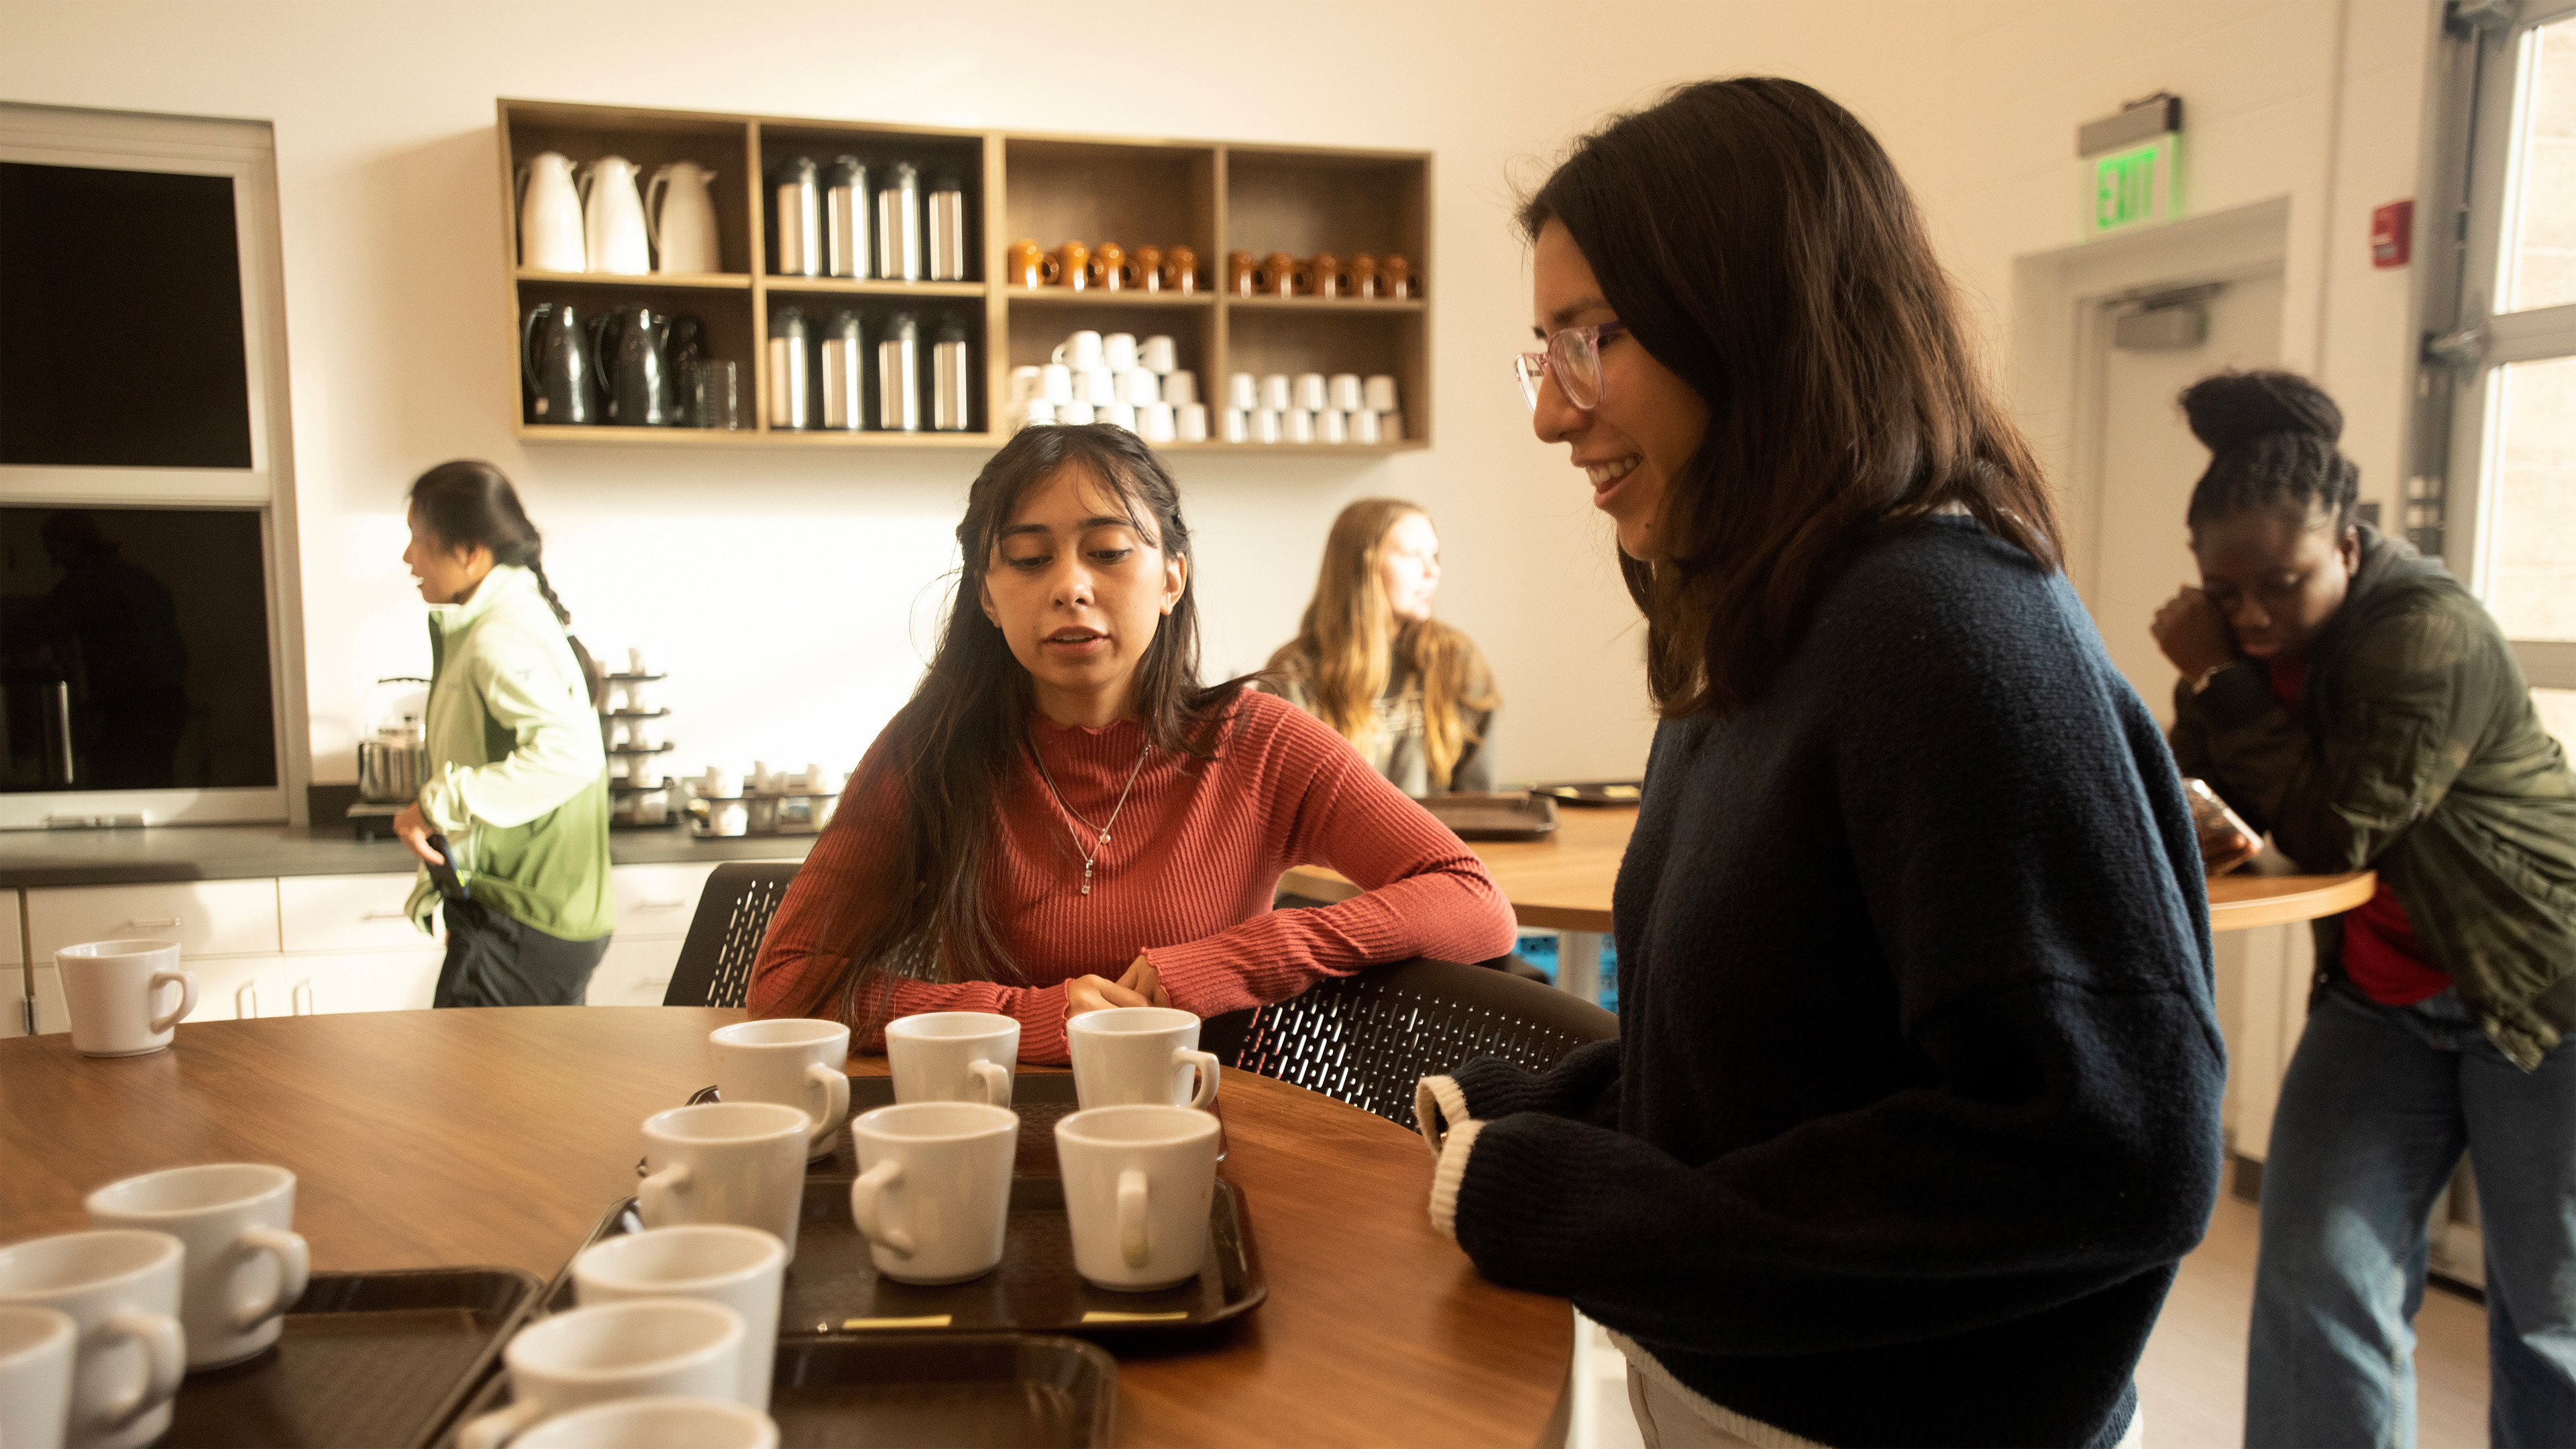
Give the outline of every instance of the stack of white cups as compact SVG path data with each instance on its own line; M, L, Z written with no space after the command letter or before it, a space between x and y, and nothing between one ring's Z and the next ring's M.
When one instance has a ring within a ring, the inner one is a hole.
M1325 374L1256 374L1241 371L1231 375L1221 425L1223 440L1234 443L1273 444L1375 444L1401 440L1405 434L1395 377L1389 375Z
M1045 363L1014 368L1007 417L1011 428L1047 423L1107 423L1133 430L1150 442L1203 441L1208 435L1207 415L1198 398L1195 374L1178 367L1176 340L1167 335L1104 334L1086 329L1070 334Z

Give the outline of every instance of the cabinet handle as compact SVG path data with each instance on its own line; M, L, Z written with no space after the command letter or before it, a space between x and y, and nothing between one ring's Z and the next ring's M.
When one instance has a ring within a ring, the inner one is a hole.
M682 908L687 902L677 899L652 899L641 902L640 906L645 909L665 910Z
M406 912L398 910L370 910L362 913L361 919L366 921L389 920L407 920Z
M312 981L308 978L296 983L290 992L290 1010L293 1015L315 1015L317 1010L315 989Z
M129 926L147 928L180 928L183 924L181 917L152 920L129 920L122 924Z
M236 1007L237 1019L248 1020L257 1018L259 1014L255 981L246 981L236 990Z

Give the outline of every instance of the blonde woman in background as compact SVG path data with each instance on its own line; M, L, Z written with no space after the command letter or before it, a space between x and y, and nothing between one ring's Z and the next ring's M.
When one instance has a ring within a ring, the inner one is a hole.
M1328 535L1317 585L1296 637L1271 658L1272 688L1337 731L1399 789L1416 798L1442 793L1490 791L1493 787L1491 727L1501 702L1482 654L1465 633L1430 616L1440 576L1437 535L1426 512L1413 502L1366 498L1344 508Z

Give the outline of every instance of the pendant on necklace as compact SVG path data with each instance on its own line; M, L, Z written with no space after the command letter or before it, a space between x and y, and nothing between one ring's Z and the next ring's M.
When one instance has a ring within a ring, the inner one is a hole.
M1084 865L1084 876L1080 894L1087 896L1092 892L1092 862L1087 860Z

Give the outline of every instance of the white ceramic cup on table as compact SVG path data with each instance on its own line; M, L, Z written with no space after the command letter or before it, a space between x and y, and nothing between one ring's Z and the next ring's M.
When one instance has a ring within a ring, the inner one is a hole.
M720 1102L672 1108L644 1120L647 1173L637 1189L639 1214L648 1228L703 1223L727 1223L767 1231L778 1237L792 1260L796 1246L812 1120L800 1109L762 1102Z
M770 1398L787 1249L773 1234L727 1224L697 1224L656 1229L603 1240L583 1251L572 1264L576 1301L583 1306L656 1298L684 1298L722 1304L740 1314L745 1328L738 1359L737 1403L765 1412Z
M50 1308L73 1320L78 1337L65 1441L78 1449L135 1449L158 1438L169 1428L172 1401L187 1367L184 1335L178 1318L184 1250L180 1240L160 1232L109 1230L80 1232L30 1240L0 1248L0 1305Z
M1016 1018L996 1013L954 1011L921 1013L890 1020L883 1031L896 1102L972 1102L1007 1108L1012 1104L1013 1076L1022 1031Z
M1085 1280L1103 1288L1136 1292L1168 1287L1196 1278L1205 1262L1219 1140L1219 1124L1207 1113L1166 1105L1129 1105L1085 1109L1058 1120L1055 1134L1076 1269Z
M1193 1013L1170 1008L1128 1007L1089 1012L1067 1019L1066 1029L1079 1104L1083 1109L1126 1104L1176 1105L1204 1109L1212 1105L1218 1095L1219 1065L1215 1055L1197 1049L1202 1022Z
M1363 381L1363 403L1366 410L1381 413L1395 412L1399 406L1397 379L1392 375L1378 374L1366 377Z
M777 1449L780 1438L775 1424L767 1415L731 1401L683 1396L650 1396L597 1404L544 1420L514 1439L516 1449Z
M848 1118L850 1084L845 1069L849 1054L850 1028L841 1022L793 1018L744 1021L711 1031L708 1052L722 1102L763 1102L798 1108L812 1118L808 1159L830 1155L835 1137Z
M1155 334L1144 337L1140 342L1138 352L1139 366L1159 376L1173 374L1177 369L1177 351L1175 339L1169 335Z
M1079 330L1069 335L1064 343L1057 345L1050 357L1050 362L1067 365L1077 373L1090 369L1099 369L1104 363L1104 339L1101 333L1091 330Z
M1208 410L1204 405L1194 402L1175 406L1175 438L1180 441L1203 442L1209 438Z
M186 1248L180 1309L190 1370L214 1367L249 1359L279 1340L283 1317L303 1295L310 1272L307 1240L292 1230L297 1180L291 1170L266 1164L232 1163L180 1167L128 1178L91 1192L84 1205L95 1228L158 1231L179 1239Z
M678 1395L735 1400L744 1325L740 1313L720 1304L671 1297L580 1307L522 1328L504 1351L513 1403L465 1423L456 1434L458 1449L499 1449L539 1421L599 1403L642 1397Z
M75 1050L87 1056L133 1056L157 1052L170 1046L175 1025L193 1011L199 997L196 974L182 969L179 945L166 941L128 939L79 944L57 950L56 961L70 1019L70 1032Z
M69 1316L53 1308L29 1305L0 1305L0 1449L62 1449L69 1416L79 1329Z
M853 1223L869 1241L872 1261L880 1275L909 1284L959 1283L982 1275L998 1265L1003 1249L1020 1118L1007 1109L979 1102L911 1102L877 1109L853 1119L852 1132L862 1170L850 1189Z
M1102 364L1113 372L1124 372L1136 369L1139 364L1139 343L1136 334L1125 332L1103 334L1101 352Z

